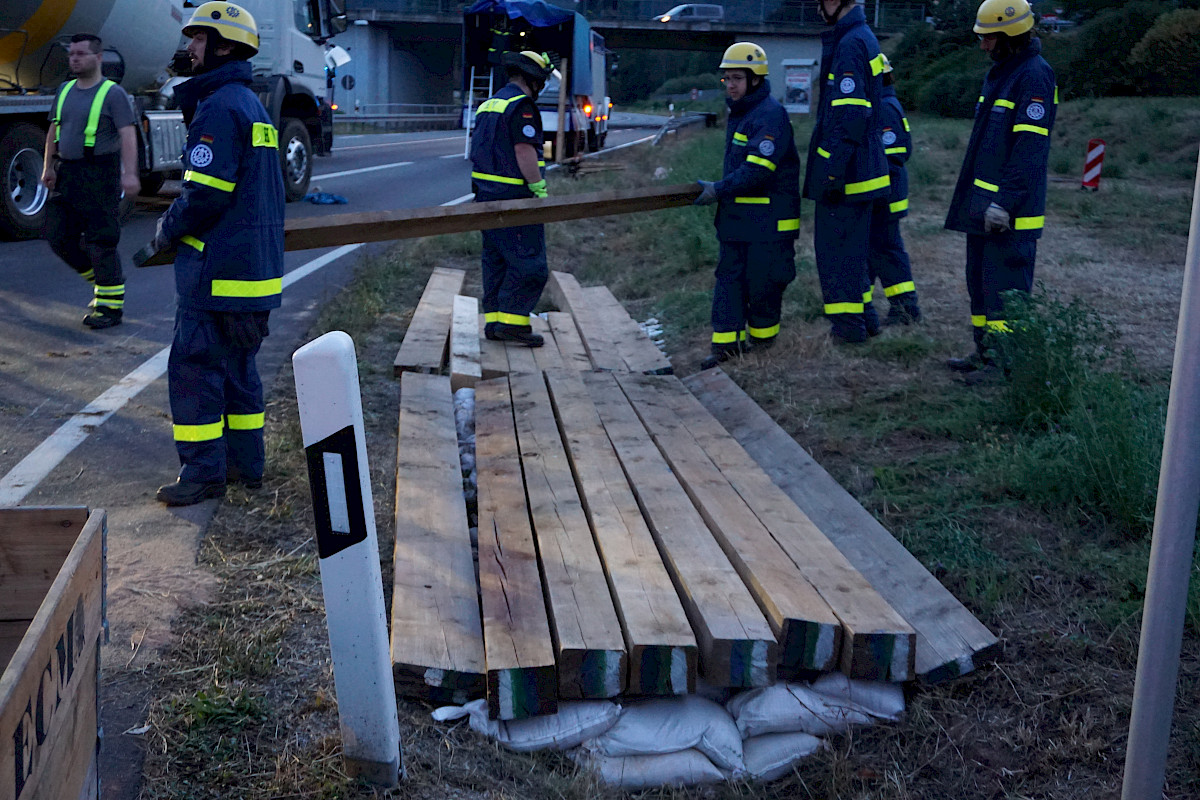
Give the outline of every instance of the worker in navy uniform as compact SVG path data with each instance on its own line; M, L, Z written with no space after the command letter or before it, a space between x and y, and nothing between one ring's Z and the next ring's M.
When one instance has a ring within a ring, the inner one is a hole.
M868 266L870 233L874 204L887 199L890 187L889 171L882 141L882 54L860 6L853 0L817 0L822 17L829 28L822 33L821 72L823 79L815 126L810 142L803 195L816 201L814 220L815 257L824 301L824 313L831 323L831 335L836 343L860 343L879 332L879 322L873 305Z
M715 182L699 181L702 191L695 202L700 205L718 202L715 224L720 247L712 305L712 338L710 355L701 362L701 369L710 368L745 350L770 348L780 331L782 293L795 277L794 244L800 233L799 159L789 118L784 108L771 94L766 53L752 42L738 42L726 49L721 62L729 112L722 180Z
M1056 115L1057 95L1055 72L1040 54L1040 40L1033 36L1034 14L1027 0L986 0L979 6L974 30L994 63L985 79L976 108L974 125L944 227L967 234L966 274L975 347L968 356L947 361L952 370L968 373L995 368L987 340L1008 330L1002 296L1008 290L1032 291L1037 242L1043 231L1050 136Z
M548 196L541 153L543 138L540 114L534 102L553 70L548 54L528 51L503 55L508 82L499 92L480 105L475 115L475 130L471 138L472 184L476 202ZM482 231L482 307L485 317L485 334L488 339L511 342L531 347L541 347L544 339L532 331L529 318L548 279L544 227L539 224Z
M168 372L174 438L182 466L176 482L159 488L157 498L168 505L186 505L224 495L227 481L260 487L264 468L264 400L255 358L268 329L269 311L280 306L282 292L284 191L279 163L277 132L252 88L250 59L259 49L255 19L244 9L228 2L209 2L197 7L182 32L192 38L187 48L195 75L174 90L188 126L182 194L159 220L156 247L178 246L175 268L178 307Z
M883 325L911 324L920 321L921 314L910 262L900 230L900 220L908 214L909 202L906 163L913 151L909 123L895 92L890 61L883 55L881 119L881 139L889 167L890 193L886 198L873 206L868 264L871 289L878 278L889 302L889 309Z
M50 112L50 124L45 144L42 183L53 193L47 205L46 236L53 251L93 286L93 298L82 324L95 329L111 328L122 321L125 290L123 271L117 251L120 235L119 210L122 192L132 198L139 192L135 115L131 99L121 87L101 75L102 51L101 38L90 34L72 35L67 59L74 78L60 87Z

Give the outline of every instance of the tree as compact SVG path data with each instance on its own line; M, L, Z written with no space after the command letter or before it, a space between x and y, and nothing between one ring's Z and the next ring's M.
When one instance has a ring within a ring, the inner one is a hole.
M1170 95L1191 95L1200 92L1200 9L1179 9L1160 15L1133 49L1129 57L1129 63L1141 72L1141 76L1155 94Z

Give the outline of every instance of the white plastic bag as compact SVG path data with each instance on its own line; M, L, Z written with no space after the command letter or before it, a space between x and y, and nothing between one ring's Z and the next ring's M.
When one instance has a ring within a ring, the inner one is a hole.
M772 686L747 691L733 697L726 705L743 737L749 737L772 733L801 732L816 736L823 736L842 733L853 725L870 725L873 720L871 715L864 709L851 702L837 699L814 691L808 684L779 683Z
M671 753L693 748L698 750L720 769L739 775L742 770L742 736L730 715L719 704L690 694L685 697L657 699L626 706L617 722L603 734L585 743L585 749L600 755L614 757Z
M694 748L681 751L656 755L634 755L619 757L612 757L595 754L581 754L576 759L578 763L594 770L605 784L627 790L632 790L665 786L686 786L722 782L726 776L702 753Z
M847 701L865 710L876 718L891 721L898 721L903 717L906 707L903 688L900 684L851 679L841 673L828 673L816 679L811 686L813 691L840 701Z
M575 747L584 741L603 733L615 723L621 714L621 707L609 701L582 701L560 702L558 713L510 721L490 720L485 699L479 699L462 706L448 706L439 708L432 712L432 717L439 722L469 717L471 729L496 740L513 751L526 752L547 749L563 750Z
M808 734L796 732L768 734L747 739L743 742L744 760L747 777L754 780L769 781L777 779L789 773L796 763L826 746L824 741Z

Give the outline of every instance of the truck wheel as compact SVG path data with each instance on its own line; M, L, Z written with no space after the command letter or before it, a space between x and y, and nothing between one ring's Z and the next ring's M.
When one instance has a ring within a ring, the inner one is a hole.
M281 167L284 180L286 200L290 202L302 199L307 193L312 171L312 150L311 141L307 129L300 119L284 117L282 121L279 140Z
M18 123L4 130L0 129L0 212L0 233L10 238L26 239L39 237L43 232L46 204L49 193L41 181L45 132L34 124Z

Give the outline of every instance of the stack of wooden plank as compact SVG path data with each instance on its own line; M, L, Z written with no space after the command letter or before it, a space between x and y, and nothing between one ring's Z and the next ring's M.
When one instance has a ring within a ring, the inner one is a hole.
M553 711L559 699L682 694L694 690L697 674L713 686L746 688L837 669L858 678L894 681L940 680L968 670L997 646L994 637L846 494L837 494L782 440L800 448L718 370L682 382L673 376L644 374L660 369L639 341L654 347L628 315L616 314L610 292L582 288L570 276L555 274L553 297L570 309L537 321L548 347L533 350L481 340L477 302L454 294L453 277L435 273L410 328L426 351L450 357L447 376L428 375L414 347L402 361L414 364L402 378L397 473L393 655L398 692L441 701L487 694L491 715L508 720ZM475 386L476 467L478 478L478 557L472 560L450 389Z

